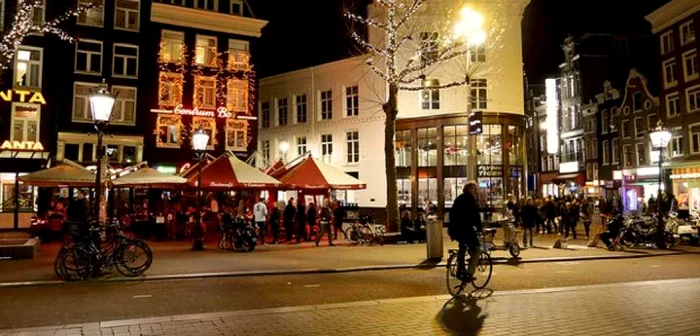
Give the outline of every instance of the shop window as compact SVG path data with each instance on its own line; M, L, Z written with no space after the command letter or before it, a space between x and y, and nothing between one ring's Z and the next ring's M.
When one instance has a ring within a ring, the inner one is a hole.
M462 194L463 187L466 185L467 181L466 177L459 177L455 178L444 178L444 201L445 207L451 208L455 199Z
M261 105L260 120L261 118L261 127L264 128L269 128L270 126L270 102L262 102Z
M443 164L446 166L462 166L467 165L468 159L468 125L457 125L455 126L446 126L443 128L444 150L444 160Z
M498 209L504 208L504 197L505 197L503 185L503 178L499 177L488 177L486 178L478 178L477 182L479 187L478 191L479 193L478 202L481 207L488 207Z
M333 139L332 134L322 134L321 137L321 158L322 158L324 162L329 163L331 162L333 150Z
M249 70L250 57L249 42L240 40L231 39L229 40L228 59L228 63L229 69L241 71L245 71Z
M248 124L246 120L226 119L226 149L233 151L247 151L247 138Z
M522 154L521 134L520 129L514 126L508 126L508 138L509 160L509 164L512 166L518 166L522 165L520 158Z
M76 51L75 72L100 75L102 74L102 67L103 45L101 41L97 41L82 39L76 43Z
M307 121L307 96L304 94L300 95L295 96L296 102L295 108L296 114L296 123L306 123Z
M39 142L39 130L41 115L41 105L37 104L16 103L12 103L12 125L10 138L14 141L26 141Z
M412 143L413 139L411 130L402 130L400 131L396 131L395 136L395 161L397 167L411 167L412 147Z
M157 147L180 148L182 143L181 138L182 124L180 115L159 115L156 122L156 141Z
M37 211L36 206L37 194L38 188L22 183L19 186L19 190L15 190L15 181L16 175L13 173L0 173L0 212L13 212L17 206L19 207L19 211ZM19 195L19 204L17 204L15 199L16 193Z
M301 156L307 153L307 138L305 137L297 137L296 140L297 151L297 155Z
M191 130L193 132L202 128L209 136L209 141L207 145L207 150L213 150L216 143L216 122L215 118L205 117L192 117L192 125Z
M159 106L164 106L173 107L182 103L183 83L183 75L178 73L160 72L159 79Z
M16 53L14 69L14 85L18 88L41 88L42 84L42 59L43 49L34 47L20 46Z
M138 46L125 44L114 44L113 55L113 75L117 77L129 77L134 78L138 77L138 64L139 50Z
M427 89L421 90L421 96L420 94L421 102L421 108L424 110L436 109L440 109L440 89L432 89L429 87L439 86L439 81L436 79L430 79L428 80L424 80L422 85Z
M139 18L140 0L116 0L115 13L115 28L118 29L132 30L139 31Z
M279 126L283 126L287 125L288 121L288 105L287 98L280 98L277 100L278 120L278 124Z
M137 88L133 87L112 86L112 91L117 94L116 99L110 121L111 124L135 125L136 104Z
M208 108L212 109L216 108L216 77L195 76L194 103L194 107L199 108Z
M80 14L78 17L77 23L80 25L100 27L104 26L104 0L78 0L78 5L87 5L92 3L98 6Z
M217 52L217 41L216 37L200 35L197 35L196 38L195 59L195 63L199 65L208 66L216 66Z
M331 120L332 118L332 90L328 90L326 91L322 91L320 96L321 102L321 120Z
M345 105L346 111L346 117L357 116L359 115L359 89L357 85L353 86L347 87L345 89L346 107Z
M437 197L437 178L418 178L418 198L419 204L426 204L427 202L431 202L436 205Z
M92 122L92 118L91 113L89 109L89 97L92 91L97 88L98 84L92 83L83 83L75 82L74 85L74 92L73 103L72 120L75 122Z
M64 156L63 154L64 159L72 160L73 161L78 162L80 159L79 155L80 153L80 144L65 144L64 147Z
M184 33L175 31L166 30L162 30L161 35L161 41L160 62L171 63L177 63L183 60L184 37Z
M232 112L237 112L248 113L248 84L247 80L233 79L229 79L227 82L227 95L226 99L227 105L227 109Z
M346 155L347 153L346 162L349 163L358 163L360 155L359 153L360 149L359 142L359 131L352 131L350 132L346 132L346 142L347 150Z
M477 146L477 164L482 165L499 165L503 164L502 149L502 138L501 125L484 125L482 134L478 135L476 140Z
M437 166L437 129L433 127L434 128L421 128L417 130L417 139L418 161L418 167L432 167Z
M397 183L398 201L399 204L411 205L411 186L410 179L397 179Z

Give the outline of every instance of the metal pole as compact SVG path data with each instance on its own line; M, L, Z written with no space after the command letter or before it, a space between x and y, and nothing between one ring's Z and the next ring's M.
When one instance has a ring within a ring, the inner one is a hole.
M665 238L665 229L663 219L663 213L661 205L662 195L661 193L662 179L663 170L662 172L663 148L659 148L659 161L658 167L659 169L657 199L657 215L658 219L657 228L657 247L661 249L666 249Z
M198 159L198 173L197 194L197 210L200 215L201 215L201 191L202 175L202 171L203 153L197 153Z
M94 216L93 220L98 220L99 222L102 186L101 183L103 151L103 139L104 133L101 126L96 123L97 133L97 168L95 184L95 199Z
M15 172L15 183L14 190L15 188L14 201L15 205L13 217L13 230L18 230L19 228L19 218L20 196L20 189L19 176L19 172Z

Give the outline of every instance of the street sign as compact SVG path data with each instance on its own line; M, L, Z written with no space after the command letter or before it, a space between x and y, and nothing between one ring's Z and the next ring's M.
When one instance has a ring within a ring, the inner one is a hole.
M469 128L469 134L472 135L477 135L482 134L482 126L483 112L481 111L475 111L470 114L468 118Z

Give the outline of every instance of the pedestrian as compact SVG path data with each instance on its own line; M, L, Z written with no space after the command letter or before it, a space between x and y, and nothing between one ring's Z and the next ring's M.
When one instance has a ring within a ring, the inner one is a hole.
M542 235L545 231L546 213L545 204L545 200L543 199L539 199L538 204L538 213L537 232Z
M507 203L507 208L508 210L515 220L516 225L519 225L521 220L520 215L520 210L518 205L513 196L512 195Z
M309 241L311 236L311 233L317 221L317 210L314 203L312 201L309 205L306 218L305 233L305 241ZM318 236L319 232L317 232Z
M259 236L260 244L264 245L265 241L265 237L267 232L267 228L266 221L268 215L268 211L267 206L264 198L260 198L259 202L254 205L254 219L259 230Z
M478 234L482 233L482 226L477 197L478 188L476 182L468 182L463 189L463 193L456 198L453 203L452 209L449 214L450 224L448 228L448 233L451 239L458 241L458 261L457 278L461 280L467 280L472 279L478 263L481 250L481 244L479 243ZM468 267L465 271L465 255L468 249L470 257Z
M269 225L272 233L272 244L276 245L279 241L279 233L280 223L283 216L282 215L283 209L285 209L285 205L283 200L276 203L271 212L270 217L270 221Z
M291 197L288 202L284 211L283 218L283 222L285 230L285 243L291 242L293 236L293 232L294 222L296 214L296 210L293 196Z
M526 247L528 246L528 235L529 237L529 243L530 247L534 246L533 243L533 227L535 227L539 216L534 202L532 198L528 197L525 204L522 208L521 213L522 224L523 230L523 246Z
M551 230L557 231L557 225L555 221L556 215L556 206L554 200L551 195L550 195L546 203L545 204L545 211L547 222L547 233L552 233L553 231Z
M336 201L336 206L334 210L333 209L334 233L334 239L337 239L338 235L338 231L342 231L342 225L346 217L346 212L344 207L340 201Z
M68 219L73 222L80 224L87 224L90 217L90 206L86 197L86 191L80 190L76 199L71 202L67 210Z
M576 203L568 202L566 204L565 213L562 215L565 219L564 223L565 231L565 239L568 239L570 230L572 231L573 239L576 239L576 226L577 208L575 204Z
M319 231L316 238L316 246L318 246L325 231L328 231L329 246L336 246L333 242L333 233L331 227L332 216L332 212L330 208L330 202L327 198L323 200L323 205L318 212L320 224L319 227Z
M586 239L590 239L590 227L592 220L593 209L591 204L587 198L584 198L581 204L581 217L583 221L584 228Z
M300 197L297 201L296 221L297 227L297 231L296 229L297 234L296 239L297 243L299 243L304 240L305 240L306 236L306 207L303 201L303 197Z

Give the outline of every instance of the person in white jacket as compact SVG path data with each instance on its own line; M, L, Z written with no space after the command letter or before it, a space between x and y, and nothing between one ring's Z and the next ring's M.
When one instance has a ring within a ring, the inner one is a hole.
M264 244L267 228L267 222L268 210L264 198L261 198L258 203L254 204L254 219L259 230L259 240L261 245L265 245Z

